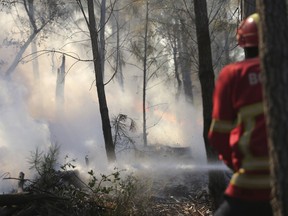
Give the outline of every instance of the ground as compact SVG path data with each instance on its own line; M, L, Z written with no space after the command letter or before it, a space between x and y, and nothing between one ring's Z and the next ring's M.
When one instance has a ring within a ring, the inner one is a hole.
M146 181L151 184L152 190L151 198L152 204L147 211L148 211L148 215L167 216L179 216L183 215L202 216L208 216L212 215L211 207L211 203L208 194L208 172L190 169L184 169L176 166L172 169L167 167L162 169L156 168L155 170L151 169L145 171Z

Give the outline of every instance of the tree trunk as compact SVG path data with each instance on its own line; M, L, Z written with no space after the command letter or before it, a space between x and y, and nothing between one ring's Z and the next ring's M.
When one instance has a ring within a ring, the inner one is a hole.
M177 56L178 50L177 44L176 42L176 38L175 41L172 42L174 43L172 48L173 52L173 57L175 76L177 83L177 89L176 98L178 99L181 93L182 82L180 78L179 69L178 54Z
M9 77L10 77L15 70L19 62L27 48L36 36L38 32L33 32L27 40L21 47L19 51L16 55L13 61L7 70L6 69L5 75Z
M103 80L103 74L101 68L102 68L101 63L101 57L99 53L98 46L98 34L96 29L96 25L93 0L89 0L87 1L88 5L89 25L89 29L91 40L93 56L94 64L95 75L98 98L100 113L102 121L102 128L104 136L106 152L107 156L109 162L114 162L116 159L115 151L115 147L113 143L112 135L108 109L107 105L104 85Z
M33 60L32 63L33 67L34 79L36 79L36 81L39 81L39 68L38 59L36 53L37 51L36 38L32 41L31 46L31 48ZM34 10L34 0L28 0L28 5L29 11L31 18L31 20L35 21ZM34 25L33 25L30 20L30 24L31 34L33 34L34 30Z
M285 0L276 0L274 1L264 0L258 2L261 20L260 29L260 50L261 66L263 75L264 99L265 113L267 117L267 122L270 157L270 168L272 176L272 203L273 211L275 216L284 216L288 215L288 159L288 93L288 36L288 31L287 8Z
M18 64L27 48L33 41L39 32L47 25L49 21L43 22L39 28L36 25L34 14L34 10L30 11L31 4L33 4L33 0L28 0L28 7L27 4L27 0L24 0L23 2L27 15L29 18L30 23L32 31L30 36L29 37L21 47L19 51L16 55L13 61L5 73L6 76L10 77L15 70Z
M199 78L201 86L202 93L203 115L204 127L203 134L208 162L211 163L218 161L218 157L216 153L212 149L208 142L208 133L210 126L212 118L212 99L214 88L214 73L213 69L210 39L208 22L207 9L207 5L206 0L194 0L194 4L196 27L196 31L198 46L199 70ZM213 208L216 209L220 204L222 200L223 192L226 186L223 172L211 171L209 173L209 191L214 205Z
M187 45L186 44L189 39L187 31L187 27L184 20L181 20L180 29L180 41L181 45L179 50L180 52L180 56L179 54L180 60L180 68L182 76L183 86L183 88L185 96L186 101L190 103L193 103L192 81L191 78L191 67L192 63L190 59L190 53Z
M180 72L181 68L180 69L181 61L181 57L179 54L182 46L181 45L181 35L180 31L181 27L180 28L181 24L180 20L177 20L175 23L173 30L173 34L171 38L171 42L173 50L173 56L175 71L175 75L177 83L177 89L176 98L178 99L181 93L182 87L183 84L180 76Z
M148 49L147 51L148 45L148 28L149 10L149 0L146 0L146 12L145 23L144 48L143 68L143 105L142 109L143 113L143 139L144 147L148 146L147 145L147 134L146 115L146 95L147 77L147 55Z
M57 72L56 89L56 102L57 114L62 114L62 113L64 106L64 96L65 78L65 55L63 55L62 58L62 63L60 67Z
M119 14L119 6L120 2L118 0L115 4L113 12L114 19L112 19L113 23L112 25L112 29L114 38L114 44L116 41L116 49L114 54L115 68L116 78L120 85L122 89L123 92L124 90L124 79L123 74L122 61L120 49L121 49L120 38L120 24L121 22Z
M102 75L103 73L102 77L104 78L104 72L105 66L104 68L105 58L105 31L106 13L106 0L102 0L101 3L101 9L100 26L100 39L99 43L100 51L101 67Z

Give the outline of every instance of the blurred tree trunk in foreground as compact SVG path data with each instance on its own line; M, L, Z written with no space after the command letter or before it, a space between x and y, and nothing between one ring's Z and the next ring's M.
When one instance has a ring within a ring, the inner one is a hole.
M267 124L269 141L270 157L270 168L272 175L272 203L273 211L275 216L284 216L288 215L288 132L287 134L288 128L288 30L287 9L286 0L276 0L274 1L264 0L262 1L258 1L258 8L260 12L261 21L260 28L260 54L263 77L265 113L267 117Z

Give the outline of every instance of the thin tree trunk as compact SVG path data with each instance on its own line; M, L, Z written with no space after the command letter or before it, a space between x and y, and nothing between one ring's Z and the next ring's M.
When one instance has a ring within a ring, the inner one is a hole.
M178 57L178 50L177 46L176 39L174 39L173 44L174 44L172 48L173 50L173 58L174 64L175 76L177 83L177 89L176 98L179 98L181 92L182 82L180 78L179 70Z
M33 32L27 40L20 49L18 53L16 55L13 61L7 70L6 69L5 75L9 77L10 77L15 70L19 62L27 48L31 43L36 36L38 32Z
M33 56L32 54L33 60L32 62L33 68L34 77L38 82L39 78L39 68L38 59L34 57L36 57L37 48L36 43L36 37L35 37L31 44L31 49ZM28 0L28 5L29 11L31 18L32 22L36 23L35 22L34 9L34 0ZM33 34L34 30L34 25L33 25L30 20L30 24L31 34Z
M105 31L106 13L106 0L102 0L101 3L101 10L100 27L100 38L99 45L100 49L101 67L102 73L104 78L105 73L104 69L105 70L104 64L105 62Z
M179 45L178 45L180 41L179 37L180 28L179 30L180 23L179 25L178 20L175 20L175 24L173 24L171 32L169 29L167 32L168 36L168 40L170 44L172 51L173 60L174 66L174 71L175 77L177 84L176 100L177 99L178 99L181 93L181 89L182 83L180 76L179 67L180 69L179 60Z
M124 80L123 75L122 64L120 48L120 28L119 24L120 20L118 8L120 7L118 7L119 1L115 2L115 7L114 5L115 10L113 12L114 17L113 22L112 28L116 43L116 50L114 55L115 65L115 71L117 80L119 83L121 87L122 91L124 91Z
M267 123L270 158L270 168L272 176L272 205L274 216L288 216L288 210L288 140L288 70L288 31L287 8L285 0L276 0L274 1L264 0L258 2L260 14L260 49L261 67L263 75L264 97L265 113L267 117Z
M188 47L186 44L188 40L188 37L185 22L184 20L179 21L181 22L180 26L181 42L182 43L180 53L180 59L181 65L180 65L182 77L183 85L184 92L186 101L192 103L193 103L193 93L192 89L191 70L191 66L192 64L190 58L190 54L188 48Z
M47 25L49 21L44 22L38 29L35 22L35 18L32 16L31 15L29 10L29 6L27 8L27 0L25 0L23 1L26 12L29 18L30 23L33 29L33 31L29 37L21 47L19 51L16 55L13 61L5 73L6 76L10 77L15 70L24 53L28 47L33 41L39 32ZM29 4L30 4L33 0L29 0L28 3Z
M229 47L230 43L229 37L230 35L230 31L225 31L224 34L225 40L224 49L224 53L225 65L230 63L230 45ZM228 21L228 12L226 12L226 15L225 17Z
M87 1L88 5L89 25L89 29L91 40L93 56L96 84L100 113L102 121L102 128L104 136L106 152L107 156L109 162L113 162L116 160L115 149L112 136L108 109L107 105L104 85L103 80L103 74L101 69L102 67L101 62L101 58L99 54L98 45L98 34L96 29L96 25L93 0L89 0Z
M149 0L146 0L146 11L145 26L144 45L144 49L143 68L143 108L142 106L143 114L143 143L146 148L147 145L147 136L146 113L146 94L147 76L147 56L148 38L148 30L149 8Z
M181 78L180 79L181 63L181 52L182 48L181 35L180 31L181 29L181 22L180 20L176 22L175 27L175 31L174 29L175 34L175 38L172 42L173 45L174 43L173 54L175 69L175 75L177 82L177 92L176 97L178 97L180 96L183 84Z
M63 55L62 58L62 63L60 67L57 72L56 90L56 101L57 113L62 114L62 113L64 106L64 96L65 78L65 55Z

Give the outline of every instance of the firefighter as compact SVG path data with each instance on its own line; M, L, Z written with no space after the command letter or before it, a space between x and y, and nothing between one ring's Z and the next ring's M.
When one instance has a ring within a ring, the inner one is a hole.
M237 40L240 47L244 48L245 60L227 65L221 70L216 83L213 98L213 104L212 121L209 133L209 141L212 146L218 153L220 159L229 167L233 170L233 174L227 187L224 194L224 200L215 213L215 216L247 216L251 215L256 216L272 216L272 209L270 203L270 182L268 152L265 119L263 111L262 94L262 90L258 52L258 32L259 14L252 14L240 23L237 33Z

